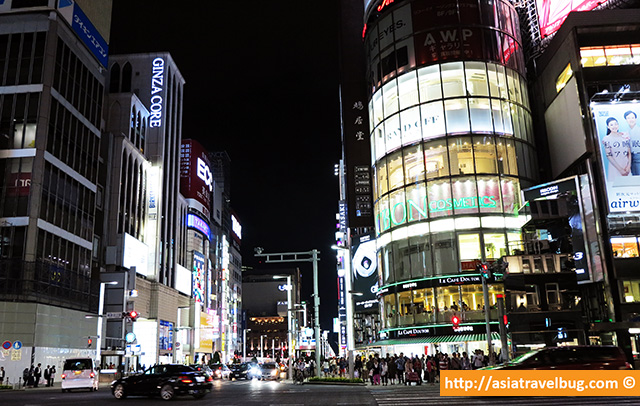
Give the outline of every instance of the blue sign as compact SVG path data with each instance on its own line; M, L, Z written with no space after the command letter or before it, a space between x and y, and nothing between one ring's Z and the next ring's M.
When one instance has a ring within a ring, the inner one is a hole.
M211 240L211 233L210 228L206 221L197 216L193 214L187 214L187 228L193 228L201 232L206 235L207 239Z
M74 6L72 24L72 28L103 66L106 67L108 60L108 45L88 18L76 3Z
M2 348L6 350L8 350L12 347L12 343L9 341L4 341L2 344Z
M135 341L136 339L136 335L132 332L130 332L126 334L125 339L127 343L131 343Z
M21 349L22 348L22 344L21 341L15 341L13 344L13 348L17 350Z

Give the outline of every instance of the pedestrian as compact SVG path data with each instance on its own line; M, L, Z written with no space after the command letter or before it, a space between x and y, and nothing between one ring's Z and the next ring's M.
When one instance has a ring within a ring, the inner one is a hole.
M0 385L4 383L5 376L5 372L4 367L0 367Z
M389 358L387 363L388 367L388 378L391 384L391 385L395 385L395 382L397 374L396 358L392 356L392 357Z
M483 367L485 362L484 357L482 350L477 350L476 349L475 354L472 360L472 366L474 370Z
M381 382L383 386L387 386L388 384L388 364L386 360L387 359L382 358L380 361L380 370Z
M323 363L322 366L323 372L325 377L329 376L329 363L327 359L325 358Z
M50 365L46 365L48 366L44 369L44 378L46 383L45 386L48 387L49 387L50 375Z
M49 386L52 387L54 384L54 382L56 371L55 365L52 365L50 371L50 382Z
M435 384L436 366L434 360L430 355L427 359L426 369L428 376L428 380L432 385Z
M404 356L402 352L401 352L396 360L396 367L397 371L398 383L400 384L404 383L405 363Z
M371 355L370 354L369 359L366 363L366 367L367 369L369 378L371 385L374 385L374 372L373 374L374 364L373 355Z
M423 366L421 361L419 357L416 355L413 362L413 370L417 373L418 377L418 385L419 383L420 385L423 380L422 376Z
M377 355L373 362L373 385L380 385L381 383L381 368L379 358L378 360Z
M39 383L39 381L42 375L41 363L38 363L36 368L34 370L34 388L37 388Z
M29 375L29 371L30 371L28 367L26 367L23 371L23 376L22 374L23 382L23 387L26 387L27 383L28 385Z
M470 370L471 368L471 363L467 353L465 352L464 351L461 360L461 369L464 370Z
M355 360L354 365L354 377L356 378L360 378L362 377L362 373L363 365L362 360L360 355L358 355Z
M461 366L460 360L458 356L458 353L454 352L452 355L452 357L450 360L450 369L453 370L458 370L462 369Z

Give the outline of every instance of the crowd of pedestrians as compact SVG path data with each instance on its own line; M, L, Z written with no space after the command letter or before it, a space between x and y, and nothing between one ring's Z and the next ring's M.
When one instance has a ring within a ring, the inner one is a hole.
M377 354L371 355L367 360L358 355L354 363L354 376L363 378L372 385L407 384L414 382L419 384L423 382L434 384L439 382L440 370L470 370L495 365L498 357L494 351L489 357L481 350L476 350L471 356L465 352L460 353L456 352L450 354L438 352L434 355L416 355L408 356L402 353L381 357ZM342 377L344 372L340 372Z

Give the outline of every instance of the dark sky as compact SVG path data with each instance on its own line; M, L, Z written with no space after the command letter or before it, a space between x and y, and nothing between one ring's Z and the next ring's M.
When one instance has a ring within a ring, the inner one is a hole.
M260 245L267 252L283 252L320 250L319 278L322 328L329 329L337 307L335 254L330 248L334 241L339 182L332 169L340 158L340 129L338 89L338 16L337 1L274 0L220 1L114 0L110 47L110 54L158 52L169 51L186 81L184 92L183 137L197 139L210 151L227 151L232 161L231 203L243 226L242 250L244 265L254 266L253 248ZM312 294L311 263L302 263L304 296Z

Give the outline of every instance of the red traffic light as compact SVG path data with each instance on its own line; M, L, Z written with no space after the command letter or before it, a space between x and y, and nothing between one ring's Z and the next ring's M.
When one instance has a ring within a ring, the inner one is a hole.
M87 340L87 347L90 348L92 344L93 341L91 337L88 337Z
M458 327L460 322L460 320L459 316L455 315L453 315L451 320L453 325L453 327Z
M508 317L505 313L505 315L503 315L503 323L506 327L509 323L508 321Z
M129 318L130 316L131 320L133 320L137 319L138 315L139 315L138 312L134 311L130 311L129 314Z

